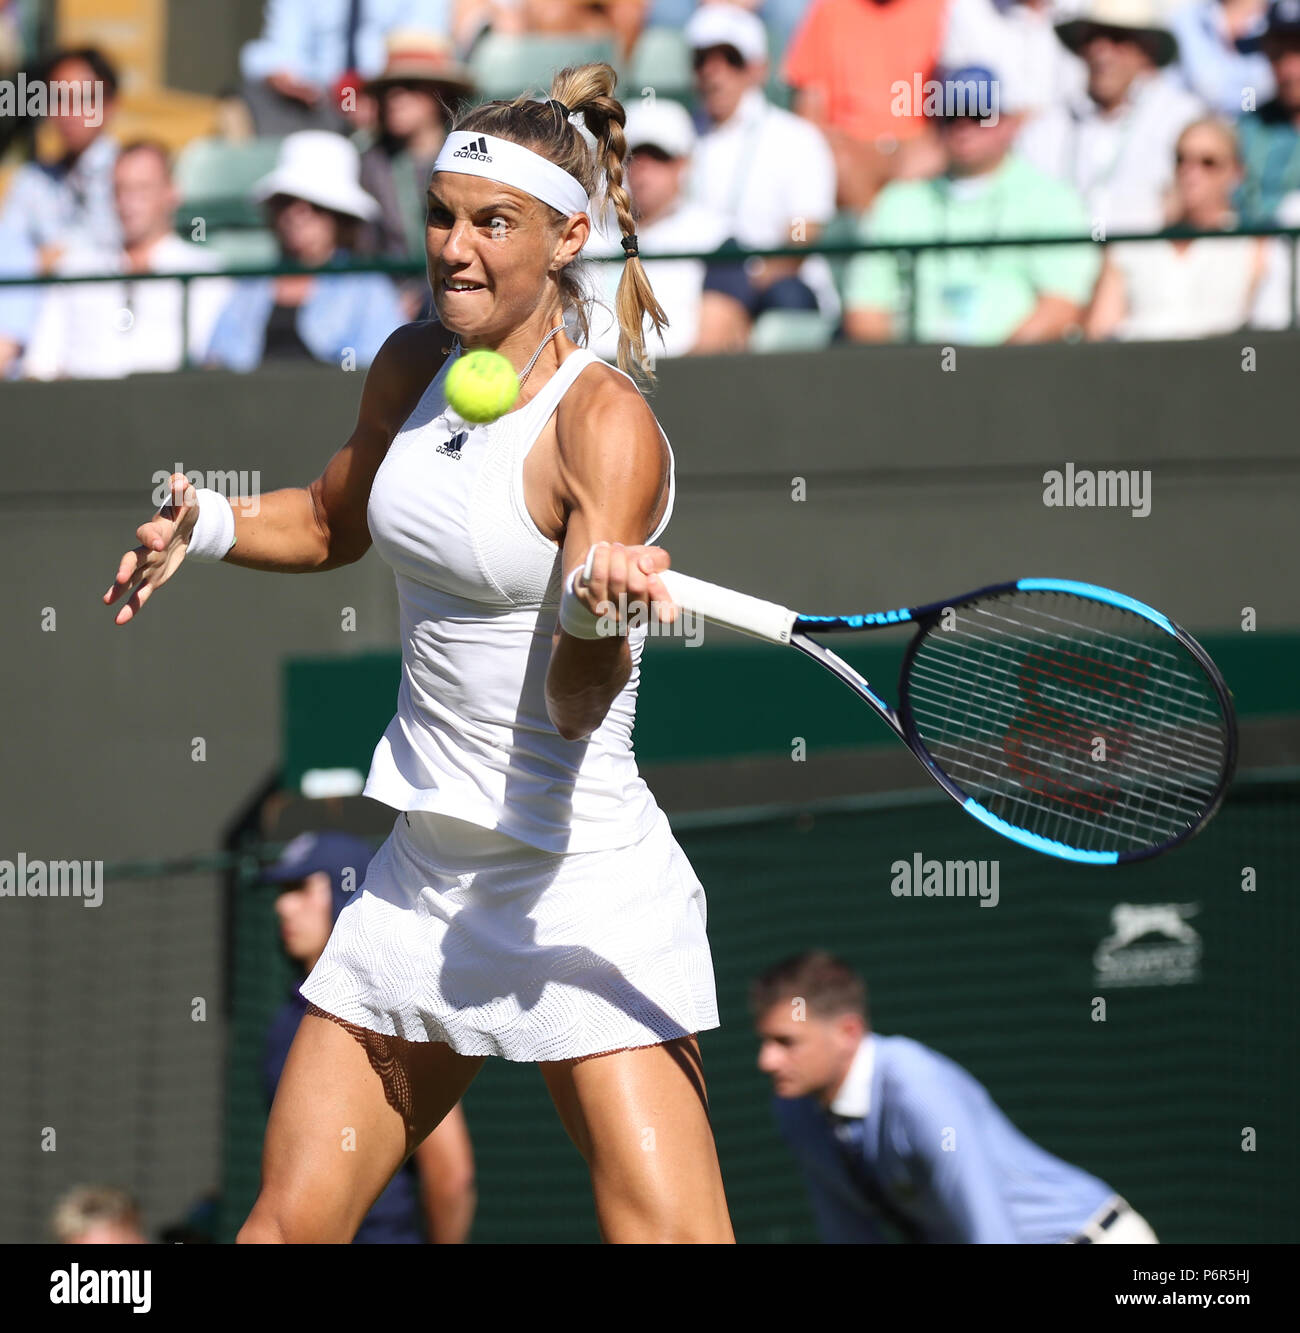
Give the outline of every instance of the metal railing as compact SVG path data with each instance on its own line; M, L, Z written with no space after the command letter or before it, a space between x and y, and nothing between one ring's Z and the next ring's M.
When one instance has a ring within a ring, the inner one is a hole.
M1232 231L1202 231L1186 228L1172 228L1156 232L1116 234L1097 241L1091 235L1017 236L894 242L866 242L854 238L773 247L749 248L728 244L713 251L675 251L643 256L647 261L702 260L741 262L757 258L849 257L877 254L898 258L904 292L903 311L904 343L916 343L918 259L928 253L1072 246L1106 247L1118 244L1144 244L1188 240L1225 240L1245 237L1276 238L1289 243L1290 263L1287 275L1289 312L1288 329L1295 330L1300 324L1297 273L1300 260L1300 227L1256 225ZM7 289L132 281L181 281L182 369L192 369L188 335L191 282L203 280L384 273L396 278L423 275L427 270L423 258L354 257L345 262L310 268L286 262L254 265L234 264L219 270L155 273L19 276L0 276L0 294ZM618 256L586 256L590 263L623 263Z

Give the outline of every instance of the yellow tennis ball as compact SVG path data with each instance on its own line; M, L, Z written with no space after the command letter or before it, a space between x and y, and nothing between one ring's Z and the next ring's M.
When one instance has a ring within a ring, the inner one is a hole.
M512 408L520 393L520 384L513 366L506 356L487 349L478 349L464 354L453 363L446 378L446 398L451 407L466 421L481 424L494 421Z

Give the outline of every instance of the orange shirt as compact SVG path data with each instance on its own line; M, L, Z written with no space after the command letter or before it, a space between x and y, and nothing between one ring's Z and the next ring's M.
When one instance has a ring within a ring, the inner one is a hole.
M949 0L815 0L788 48L782 76L795 89L820 90L825 99L825 124L868 142L887 136L901 141L915 137L923 127L922 117L892 114L891 105L911 107L913 89L917 81L931 78L938 62ZM905 102L899 99L895 83L905 83L909 90Z

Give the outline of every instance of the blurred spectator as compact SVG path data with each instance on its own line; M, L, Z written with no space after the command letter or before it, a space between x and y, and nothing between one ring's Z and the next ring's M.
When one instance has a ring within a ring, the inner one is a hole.
M915 90L937 66L949 0L814 0L786 53L783 80L796 90L795 111L822 129L833 150L837 173L839 207L856 212L867 208L882 184L893 178L928 175L938 168L938 154L932 130L915 101Z
M737 3L742 7L755 13L766 26L778 55L784 52L811 4L811 0L650 0L649 10L646 20L646 27L683 29L698 4L718 3Z
M1178 43L1180 73L1189 88L1217 114L1234 117L1256 108L1274 96L1275 83L1267 57L1262 53L1261 42L1266 26L1267 0L1193 0L1171 11L1170 27Z
M522 0L521 8L525 23L525 31L540 34L566 34L613 37L621 62L628 59L645 22L646 0Z
M769 102L762 91L768 72L765 28L754 15L731 4L711 4L696 10L685 31L693 53L699 116L705 126L697 143L688 191L692 199L726 218L730 234L737 244L750 249L813 243L835 211L835 164L824 137L812 124ZM837 324L841 307L832 274L824 257L749 259L731 293L753 319L767 309L816 309Z
M452 30L452 0L267 0L262 36L244 46L240 58L245 91L259 135L280 135L307 128L345 129L340 92L345 86L359 89L362 82L380 73L385 61L384 38L396 28L414 28L446 35Z
M649 255L716 250L728 237L728 219L703 205L686 200L684 189L696 136L689 114L679 105L664 99L630 105L625 130L628 153L624 180L631 196L640 252L653 292L670 320L652 352L667 357L743 348L748 334L748 317L743 307L724 291L710 290L713 282L726 287L725 271L739 269L737 262L719 264L701 260L655 260ZM591 309L588 348L607 360L616 362L619 328L612 315L624 260L617 220L611 209L601 228L593 232L583 252L584 258L611 260L598 266L606 307L598 304Z
M1086 70L1081 60L1058 39L1054 24L1071 15L1078 6L1057 0L952 0L942 47L942 65L951 69L973 66L996 67L1004 77L998 104L1019 113L1034 113L1083 94L1086 86Z
M301 274L241 280L218 320L206 357L210 364L248 372L266 360L315 360L336 364L369 365L386 337L405 320L396 289L385 274ZM377 219L380 205L359 184L360 158L353 144L327 131L302 131L283 140L276 168L255 187L255 198L266 202L284 262L314 268L347 262L360 223Z
M1249 323L1268 271L1272 242L1263 237L1235 236L1221 239L1169 240L1111 245L1086 323L1088 336L1095 339L1189 339L1229 333ZM1199 231L1234 230L1237 219L1230 202L1242 175L1234 130L1223 121L1207 117L1186 127L1176 148L1175 197L1169 224Z
M358 145L359 149L369 146L376 140L380 131L380 113L379 100L367 84L358 81L359 85L352 88L352 95L346 101L343 109L344 131Z
M1164 196L1171 182L1174 143L1185 126L1204 113L1204 105L1180 83L1169 67L1177 54L1176 42L1155 0L1092 0L1081 16L1056 28L1065 45L1082 56L1089 72L1086 94L1033 119L1025 128L1017 149L1035 166L1070 182L1083 196L1099 240L1107 233L1157 231L1164 223Z
M49 85L66 86L77 95L49 99L49 114L61 151L55 162L25 164L16 172L0 212L0 276L35 276L50 273L75 234L84 233L110 248L118 243L118 225L113 200L113 167L118 147L105 131L114 111L117 88L116 70L96 48L60 50L46 65L39 76ZM32 288L0 289L0 379L14 372L31 333L40 305L40 292Z
M1284 194L1300 189L1300 0L1275 0L1270 6L1263 46L1272 68L1276 84L1276 97L1242 118L1239 127L1244 176L1239 198L1239 210L1244 225L1272 223Z
M645 23L646 0L457 0L452 32L455 49L467 55L488 30L503 35L528 34L610 37L615 42L618 60L627 61Z
M1070 186L1039 171L1011 150L1020 119L1005 112L981 119L979 109L989 104L983 95L952 102L953 114L939 120L947 170L931 180L894 182L884 188L861 231L864 241L891 242L1070 235L1088 236L1088 219L1081 200ZM953 250L918 255L914 291L917 340L931 343L990 344L1055 340L1080 323L1101 263L1096 249L1089 243L1070 246ZM845 279L845 333L854 340L880 342L901 336L906 297L896 257L869 253L852 259ZM945 84L978 86L996 76L979 68L952 72Z
M246 143L254 137L255 131L250 108L236 86L228 84L218 92L215 111L214 138L231 143Z
M802 1173L819 1231L824 1243L881 1243L888 1223L903 1241L924 1243L1077 1243L1154 1244L1159 1242L1146 1221L1104 1181L1044 1150L1016 1127L977 1080L954 1061L907 1037L882 1035L871 1029L864 981L842 960L818 950L781 961L752 982L749 999L760 1043L758 1068L772 1080L774 1119Z
M213 1193L205 1195L196 1201L181 1219L164 1225L158 1232L158 1242L165 1245L178 1244L215 1244L217 1240L217 1227L220 1210L220 1195Z
M521 0L455 0L454 10L450 35L454 51L462 57L468 57L481 38L489 32L511 37L526 31L526 18Z
M142 1229L139 1205L126 1191L107 1185L78 1186L60 1198L54 1208L51 1220L51 1230L57 1242L64 1244L148 1244L148 1240Z
M473 77L467 69L452 57L448 41L432 33L398 32L388 39L388 62L383 73L369 85L379 103L379 137L361 156L361 186L379 202L380 215L362 229L359 252L399 258L424 257L428 183L451 121L456 102L473 91ZM402 301L408 318L428 317L433 303L426 278L422 277L401 282Z
M24 63L26 38L22 8L23 0L0 0L0 79L11 79ZM0 159L8 151L10 144L26 130L30 131L26 116L16 106L11 109L0 105Z
M0 0L0 77L20 67L23 56L23 36L19 0Z
M28 346L23 369L28 378L116 378L138 372L177 371L183 364L182 337L183 286L179 281L128 281L62 285L52 288L44 300ZM113 249L87 241L65 253L54 269L59 276L111 273L131 274L217 270L220 263L201 246L184 241L171 230L178 201L166 148L157 142L138 142L121 149L114 168L115 206L121 229L122 246ZM193 282L189 299L189 345L191 361L200 364L217 317L232 291L229 281L214 279Z
M1274 238L1269 245L1269 265L1252 313L1251 326L1256 328L1283 329L1292 327L1292 310L1300 311L1300 274L1295 265L1296 251L1293 239ZM1282 227L1300 229L1300 190L1284 196L1276 210L1275 221Z
M458 1104L403 1164L362 1221L352 1243L361 1244L463 1243L468 1237L475 1209L472 1149L462 1109ZM367 844L350 835L332 831L304 834L292 840L263 878L278 887L275 909L286 954L307 973L316 966L337 919L363 881L372 853ZM307 1003L297 986L273 1019L267 1034L263 1072L267 1101L271 1103Z

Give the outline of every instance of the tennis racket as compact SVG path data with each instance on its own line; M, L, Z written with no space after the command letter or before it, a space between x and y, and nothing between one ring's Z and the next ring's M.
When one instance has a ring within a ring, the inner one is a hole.
M843 616L808 615L669 570L660 575L675 604L710 621L797 650L820 663L870 705L954 800L991 830L1034 850L1067 860L1102 865L1147 859L1189 840L1206 825L1220 805L1235 766L1238 738L1230 694L1220 672L1194 638L1158 611L1122 593L1081 582L1031 578L995 585L927 606ZM916 628L901 667L896 706L888 704L858 672L811 636L872 630L898 624Z

